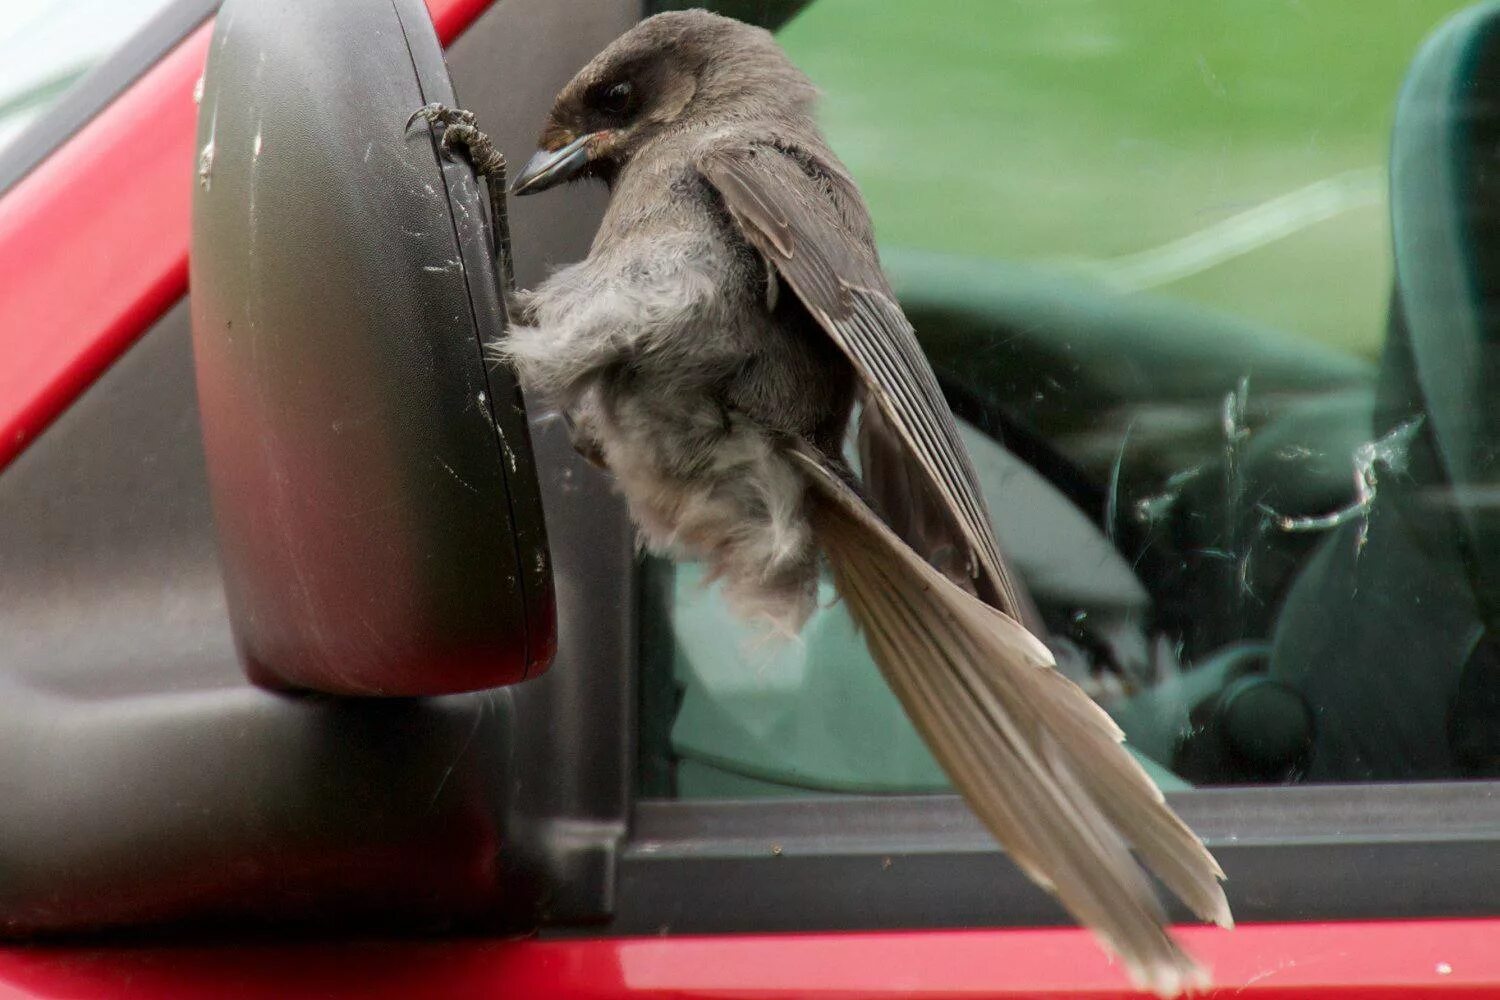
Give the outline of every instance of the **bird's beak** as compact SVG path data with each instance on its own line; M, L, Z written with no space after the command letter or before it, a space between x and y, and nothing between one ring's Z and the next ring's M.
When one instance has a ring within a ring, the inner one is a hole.
M574 177L586 166L590 158L589 145L598 133L588 133L554 151L538 150L527 163L513 184L512 195L525 195L545 190Z

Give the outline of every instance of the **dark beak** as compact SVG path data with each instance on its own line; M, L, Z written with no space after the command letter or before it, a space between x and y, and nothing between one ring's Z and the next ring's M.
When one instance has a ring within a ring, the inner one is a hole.
M595 134L591 133L584 135L555 151L539 150L529 160L512 186L512 195L525 195L545 190L574 177L588 164L590 158L588 146Z

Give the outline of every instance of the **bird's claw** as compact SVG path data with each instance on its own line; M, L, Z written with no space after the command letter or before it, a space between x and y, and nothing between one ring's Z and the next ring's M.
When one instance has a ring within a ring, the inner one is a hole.
M517 314L509 311L515 297L515 285L505 193L507 186L505 158L495 147L490 137L477 127L475 114L467 110L448 107L440 103L430 103L414 112L407 120L405 129L408 133L417 120L425 120L434 133L441 129L439 144L444 156L452 160L461 157L467 161L478 177L484 178L489 201L495 263L501 293L504 298L508 316Z
M435 128L440 125L445 127L455 124L475 125L477 119L472 112L462 109L450 108L440 103L430 103L413 112L406 122L405 129L409 132L414 123L419 119L423 119Z
M448 107L439 103L431 103L417 110L408 119L405 127L408 132L418 119L425 120L434 131L441 129L439 144L445 156L451 159L465 158L479 176L499 178L503 187L506 161L486 133L477 128L475 115L470 111Z

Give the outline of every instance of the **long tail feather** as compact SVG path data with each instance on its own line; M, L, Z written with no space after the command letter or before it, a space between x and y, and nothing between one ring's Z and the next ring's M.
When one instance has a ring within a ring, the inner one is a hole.
M1222 871L1203 845L1169 808L1157 788L1122 744L1119 728L1077 686L1053 669L1050 652L1020 624L960 588L905 545L819 456L809 451L796 453L814 486L813 526L832 567L837 588L866 637L874 659L935 756L976 813L1024 872L1049 890L1123 960L1135 982L1163 996L1173 996L1207 983L1207 974L1169 935L1164 911L1131 849L1201 918L1229 927L1232 921L1222 887Z

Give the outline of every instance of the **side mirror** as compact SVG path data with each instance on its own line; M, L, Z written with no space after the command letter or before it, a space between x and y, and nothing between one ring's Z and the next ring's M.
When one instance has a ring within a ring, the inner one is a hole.
M417 695L471 690L517 682L546 670L555 646L554 600L542 514L522 396L511 372L484 356L504 325L485 201L470 167L443 157L426 126L404 127L413 110L431 102L457 104L430 19L420 0L375 4L344 0L287 5L227 0L217 20L200 105L190 269L194 354L205 451L231 620L243 665L257 684L346 694Z

